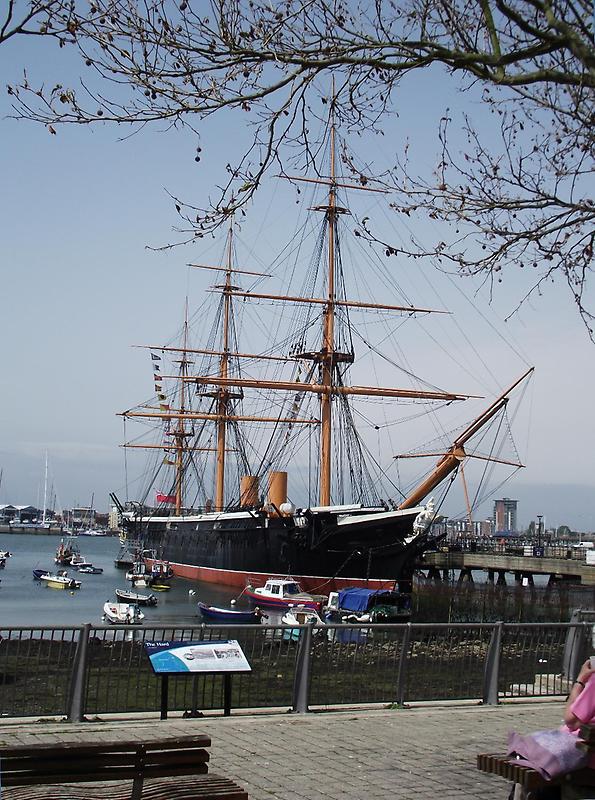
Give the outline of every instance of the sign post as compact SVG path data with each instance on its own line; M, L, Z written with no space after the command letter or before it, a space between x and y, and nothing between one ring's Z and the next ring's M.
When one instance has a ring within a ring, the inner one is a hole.
M237 640L226 640L222 641L169 641L145 642L144 647L154 673L161 677L161 719L167 719L168 709L168 679L170 675L195 674L222 674L224 679L224 715L229 716L231 712L231 678L234 673L250 673L251 668Z

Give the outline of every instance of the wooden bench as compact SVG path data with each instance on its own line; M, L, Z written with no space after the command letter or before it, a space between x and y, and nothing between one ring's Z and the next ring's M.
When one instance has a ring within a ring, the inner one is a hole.
M100 800L204 800L249 800L246 791L230 780L208 773L210 737L203 735L188 735L143 742L131 741L89 742L6 746L0 744L0 783L2 800Z
M591 768L583 768L548 781L536 770L520 764L512 757L501 754L484 754L477 755L477 767L480 771L502 777L513 783L520 784L529 799L538 790L554 786L562 786L562 798L565 794L565 787L575 789L579 787L595 787L595 770ZM580 729L577 746L590 752L595 751L595 725L583 725Z

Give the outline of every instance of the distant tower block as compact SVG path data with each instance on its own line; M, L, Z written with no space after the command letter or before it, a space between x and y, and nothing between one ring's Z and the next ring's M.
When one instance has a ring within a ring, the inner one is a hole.
M287 472L276 472L274 471L269 473L268 498L268 503L276 509L280 509L281 505L285 503L287 499Z
M517 509L518 501L514 499L506 498L494 501L494 512L493 516L495 533L504 532L509 533L513 533L517 531Z
M241 477L240 488L240 507L256 507L259 503L259 476L246 475Z

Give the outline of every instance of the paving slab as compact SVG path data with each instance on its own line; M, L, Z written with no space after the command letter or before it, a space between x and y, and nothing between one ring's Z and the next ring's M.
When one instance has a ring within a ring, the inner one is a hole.
M205 733L212 738L210 770L236 781L246 788L252 800L416 800L439 795L440 800L469 797L502 800L507 796L507 783L501 779L478 772L475 767L476 753L504 751L508 730L524 732L557 727L562 721L563 702L512 703L493 707L475 705L453 706L422 705L396 709L374 708L302 714L233 714L229 717L206 716L197 720L174 717L164 721L153 718L92 721L83 723L37 722L0 722L0 744L51 743L61 741L102 740L112 738L148 740L166 735Z

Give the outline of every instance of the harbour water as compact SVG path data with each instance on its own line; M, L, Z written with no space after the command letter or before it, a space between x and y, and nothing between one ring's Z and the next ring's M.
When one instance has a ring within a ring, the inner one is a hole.
M61 538L56 535L0 534L0 550L8 550L14 555L6 561L6 567L0 571L0 626L79 625L83 623L102 624L102 608L106 601L116 601L115 588L131 590L131 583L125 579L126 571L115 567L114 560L120 548L119 539L115 537L78 537L77 541L82 555L95 566L103 568L103 573L98 575L84 574L78 575L76 571L70 569L69 574L82 582L81 589L73 592L51 589L32 578L32 570L37 568L55 571L54 557ZM229 601L237 596L237 590L227 587L193 583L183 580L174 580L170 592L155 592L159 602L155 607L143 608L146 624L196 624L201 622L197 609L197 600L229 607ZM143 588L138 592L148 594L152 590ZM240 598L238 607L247 606Z
M114 567L114 560L120 548L118 537L78 537L81 554L90 562L104 570L100 575L69 573L82 582L81 589L72 592L51 589L32 578L32 569L37 568L55 571L54 557L60 540L60 535L0 534L0 549L14 553L0 572L0 627L19 626L101 624L103 606L106 601L116 601L115 588L132 589L125 577L125 570ZM448 582L416 581L412 605L412 622L568 622L574 608L591 609L595 607L595 587L561 585L550 591L545 586L523 587L518 585L496 586L482 582L478 573L478 583L471 584ZM154 592L158 598L158 606L143 608L146 624L198 624L202 622L197 609L197 601L229 608L231 599L237 599L236 609L249 607L236 588L175 578L169 592ZM280 623L280 615L268 611L270 624ZM139 592L147 594L152 590L142 588Z

